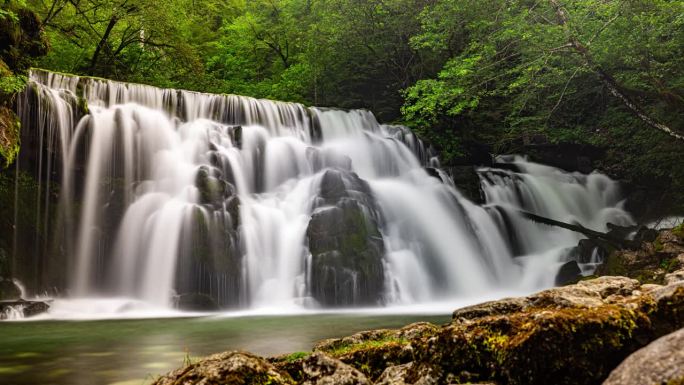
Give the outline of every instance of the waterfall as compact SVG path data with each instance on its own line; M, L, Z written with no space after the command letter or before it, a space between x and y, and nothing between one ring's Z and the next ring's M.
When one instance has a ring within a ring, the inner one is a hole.
M107 296L133 298L166 307L185 294L202 294L223 307L306 306L347 306L415 303L440 300L501 289L534 289L553 285L555 274L581 236L568 231L528 222L517 211L522 210L562 221L576 221L596 230L605 230L606 223L629 224L632 220L622 208L617 184L601 174L572 174L517 158L501 158L499 167L478 170L487 203L479 206L463 197L446 174L439 169L439 179L425 170L438 164L433 152L405 127L379 124L369 111L316 108L232 95L215 95L137 85L33 70L28 89L17 102L24 130L39 139L36 157L40 183L60 183L58 224L51 230L65 255L69 274L67 291L71 297ZM49 204L46 196L38 197L44 207Z

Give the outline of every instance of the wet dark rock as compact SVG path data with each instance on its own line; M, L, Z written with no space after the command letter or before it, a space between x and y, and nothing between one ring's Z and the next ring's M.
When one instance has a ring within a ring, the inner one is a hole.
M23 317L30 317L44 313L48 311L50 306L46 301L36 301L20 299L12 300L0 301L0 319L2 319L7 315L10 310L18 311L22 313Z
M604 260L608 254L612 251L613 247L605 242L601 240L595 239L583 239L580 240L576 249L576 258L578 263L589 263L592 259L595 253L599 260Z
M215 311L219 309L218 305L214 299L208 295L200 293L185 293L180 295L175 298L175 305L177 309L188 311Z
M657 230L641 226L637 231L635 235L634 240L638 244L645 242L654 242L657 238L659 234Z
M226 210L230 216L232 228L233 231L237 231L240 224L240 200L238 196L232 196L226 200Z
M225 213L222 206L218 208L197 206L193 208L192 220L181 232L182 242L176 272L175 290L179 293L204 295L212 299L216 303L213 305L205 300L194 301L191 296L181 301L181 305L188 304L187 310L206 311L215 310L217 305L222 308L238 307L244 299L243 280L241 273L242 253L238 228L239 222L239 198L231 197L225 202ZM192 304L197 301L200 305Z
M373 305L380 301L384 286L384 271L382 260L384 253L384 243L378 225L378 212L368 184L353 173L337 169L328 169L321 177L318 199L319 203L313 213L306 232L309 250L312 254L310 273L311 291L314 298L323 306Z
M195 184L199 191L200 199L200 203L207 204L217 207L221 206L226 198L234 194L234 190L232 186L222 179L218 174L216 169L211 169L205 166L201 166L198 171L195 180Z
M581 278L581 270L576 260L572 260L563 264L560 268L556 276L555 281L555 285L564 285L570 283L575 282Z
M242 142L243 144L242 133L243 129L242 126L236 126L231 129L230 133L233 143L237 148L242 149Z
M630 235L638 230L639 226L624 226L616 225L611 223L607 223L606 226L608 229L608 234L609 234L615 237L623 239L627 239Z
M656 384L666 384L671 385L684 384L684 328L660 338L632 354L619 365L602 385L633 385Z
M443 182L445 182L444 181L436 168L432 167L426 167L425 170L428 174L430 176L438 179Z
M265 360L249 353L232 351L213 355L156 379L153 384L158 385L217 385L221 384L242 385L276 385L295 384L289 375L280 371Z
M484 195L481 189L481 183L475 166L450 166L442 168L449 175L460 192L468 199L476 203L484 203Z
M571 172L576 171L587 174L594 170L594 163L603 158L605 150L601 148L587 144L567 143L549 143L545 141L541 141L538 143L526 144L521 152L529 156L530 160L566 170Z
M307 232L310 250L312 254L311 285L312 295L322 304L328 306L342 306L356 304L374 304L379 301L383 286L383 273L382 257L384 253L384 245L376 224L366 217L359 203L354 200L343 201L339 206L318 209L312 216Z
M21 289L15 284L13 280L9 279L0 278L0 301L9 300L15 300L20 299L21 295Z

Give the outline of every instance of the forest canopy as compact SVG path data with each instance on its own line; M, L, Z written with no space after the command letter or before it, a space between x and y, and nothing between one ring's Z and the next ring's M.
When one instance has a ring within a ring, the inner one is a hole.
M525 152L524 147L536 143L568 143L595 146L605 153L598 167L619 179L672 184L684 180L680 156L684 121L684 1L676 0L157 0L4 0L6 6L25 6L37 13L43 22L52 50L35 65L53 70L212 93L230 93L304 103L310 105L371 109L381 121L406 124L439 149L443 163L455 162L469 155L468 143L484 143L495 153Z

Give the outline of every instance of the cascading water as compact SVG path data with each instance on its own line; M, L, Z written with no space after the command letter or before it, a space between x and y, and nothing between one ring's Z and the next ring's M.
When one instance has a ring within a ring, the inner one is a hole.
M567 262L569 248L576 246L582 237L579 233L535 223L525 218L521 211L568 223L579 223L588 228L599 231L607 231L607 223L625 226L634 224L631 216L623 210L618 184L606 176L598 173L584 174L563 172L555 168L529 162L518 156L498 157L500 168L483 168L480 172L486 203L485 208L495 220L506 236L507 247L524 267L520 283L528 287L553 285L558 262ZM600 261L596 255L590 261L580 261L584 272L591 273Z
M168 307L175 295L202 294L224 307L305 306L344 306L428 302L501 289L530 290L551 285L568 247L576 245L581 236L564 230L531 223L518 213L520 209L559 220L574 220L601 231L607 222L630 224L630 216L622 210L616 184L601 174L570 174L515 158L503 159L506 169L491 168L479 170L487 203L480 207L462 196L442 171L442 180L428 174L423 167L436 163L428 149L404 127L378 124L371 112L313 108L231 95L212 95L34 71L27 91L17 103L24 128L40 138L38 173L47 181L60 173L59 223L53 233L70 260L66 261L70 274L68 291L71 296L124 296Z

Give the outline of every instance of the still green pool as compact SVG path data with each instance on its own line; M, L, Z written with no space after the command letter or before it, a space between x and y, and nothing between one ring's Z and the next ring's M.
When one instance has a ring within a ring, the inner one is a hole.
M366 329L401 327L411 322L426 321L440 324L448 321L449 316L417 315L318 314L317 315L183 318L132 320L86 321L47 321L0 323L0 384L13 385L35 384L76 385L138 385L149 384L159 375L180 366L188 359L226 350L245 350L266 356L301 351L309 351L313 343L320 339L343 336Z

